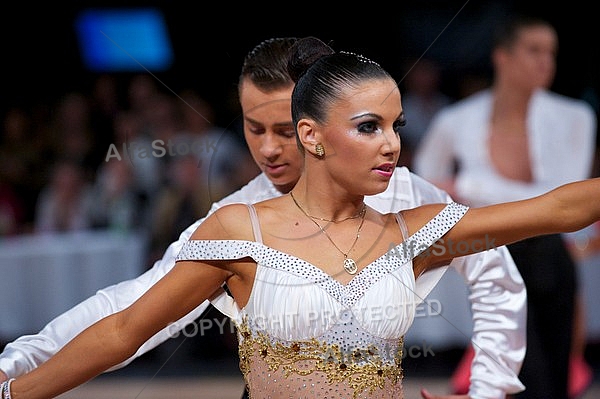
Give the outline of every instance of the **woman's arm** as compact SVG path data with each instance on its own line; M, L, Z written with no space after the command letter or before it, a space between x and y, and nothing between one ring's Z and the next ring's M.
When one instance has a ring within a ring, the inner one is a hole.
M600 177L563 185L542 195L526 200L505 203L478 208L471 208L454 227L415 260L415 269L425 270L447 262L456 257L491 249L535 236L576 231L600 219ZM410 230L415 231L423 225L440 211L442 206L438 204L416 208L405 215ZM415 230L410 229L415 226Z
M185 315L209 297L227 278L228 272L218 266L194 262L179 262L170 272L129 308L101 320L82 332L53 357L36 369L14 381L11 387L13 398L44 398L53 397L69 390L100 374L106 369L128 358L148 339L156 332Z
M128 280L102 289L82 302L50 321L42 330L35 334L24 335L6 345L0 356L0 370L6 373L8 377L17 377L33 369L46 361L78 334L94 323L107 316L127 307L140 297L175 265L175 259L178 253L198 226L200 220L186 229L177 240L170 245L161 259L155 262L153 267L134 279ZM170 338L181 328L194 321L210 304L206 302L178 321L177 326L162 330L141 346L134 356L115 366L112 370L120 368L130 363L136 358ZM4 378L0 372L0 381Z
M176 257L183 246L206 218L202 218L193 223L181 233L177 241L171 243L160 260L156 261L153 266L140 276L102 289L82 302L50 321L42 330L35 334L24 335L12 342L8 343L0 354L0 381L25 374L46 361L84 329L103 318L129 306L170 270L174 267ZM139 348L135 355L106 371L111 371L126 366L138 357L161 344L199 317L209 304L205 302L174 324L156 334ZM235 203L253 203L264 199L267 194L268 180L265 175L261 174L239 190L212 205L209 215L225 205Z
M108 368L130 357L147 340L158 331L181 318L206 300L234 274L228 270L230 261L181 261L149 290L129 307L103 319L86 329L49 360L31 372L20 377L11 384L12 397L16 399L23 398L32 399L53 397L69 390L85 382L101 373ZM249 231L248 211L245 206L236 208L245 215L238 214L233 207L219 217L219 210L205 221L192 236L193 240L208 237L218 240L240 238L227 232Z

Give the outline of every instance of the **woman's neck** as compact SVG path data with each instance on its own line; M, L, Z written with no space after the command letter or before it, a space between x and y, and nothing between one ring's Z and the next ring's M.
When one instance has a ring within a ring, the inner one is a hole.
M330 187L325 187L315 184L310 184L304 179L300 179L292 191L293 198L304 211L314 217L329 220L343 220L351 218L360 213L364 207L364 196L360 195L351 195L346 192L340 193Z

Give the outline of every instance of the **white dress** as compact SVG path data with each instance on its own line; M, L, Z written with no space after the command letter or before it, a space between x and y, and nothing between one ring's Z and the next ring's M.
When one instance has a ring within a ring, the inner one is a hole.
M232 300L229 315L236 325L239 339L240 367L252 398L402 398L402 371L401 364L404 335L413 322L416 306L421 300L414 295L415 282L411 259L433 244L460 220L468 208L456 203L449 203L440 213L414 234L407 238L406 227L399 213L395 215L403 234L404 242L372 262L358 273L345 285L340 283L317 267L299 258L263 245L254 208L249 206L256 241L232 240L191 240L185 244L177 258L179 260L225 260L249 257L256 261L257 268L253 288L247 305L240 310Z

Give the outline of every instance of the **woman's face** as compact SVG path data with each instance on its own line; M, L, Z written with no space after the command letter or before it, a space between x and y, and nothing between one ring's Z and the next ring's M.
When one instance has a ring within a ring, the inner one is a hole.
M325 157L332 180L339 181L341 187L348 187L357 194L370 195L385 191L397 163L400 151L400 130L405 121L401 103L401 96L396 84L392 79L375 79L366 81L357 86L347 88L342 98L337 101L329 108L326 122L320 127L322 134L322 143L325 149Z

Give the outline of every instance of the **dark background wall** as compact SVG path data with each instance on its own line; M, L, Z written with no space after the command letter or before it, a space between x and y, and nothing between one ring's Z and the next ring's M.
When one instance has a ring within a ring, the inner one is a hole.
M49 5L13 4L2 12L1 22L3 83L0 92L0 106L21 105L54 100L62 93L75 89L88 90L96 74L86 70L82 63L74 28L74 19L81 10L91 7L119 7L156 6L164 13L175 54L173 66L169 70L154 74L168 90L176 91L184 87L195 88L218 108L217 123L227 125L237 116L236 83L243 56L259 41L269 37L314 35L332 42L334 48L360 52L384 65L401 82L405 59L424 54L439 60L445 68L444 89L452 94L465 71L487 72L488 65L489 38L494 24L508 13L516 10L531 13L548 18L558 29L561 44L555 90L574 97L586 96L593 103L599 86L599 22L591 10L591 4L584 5L577 2L561 2L552 5L547 2L517 1L429 1L396 2L391 5L375 3L328 5L334 12L325 12L323 3L316 7L302 3L281 3L276 7L250 3L243 4L195 2L161 4L157 2L89 2L76 5ZM130 76L120 72L119 77L124 80Z

